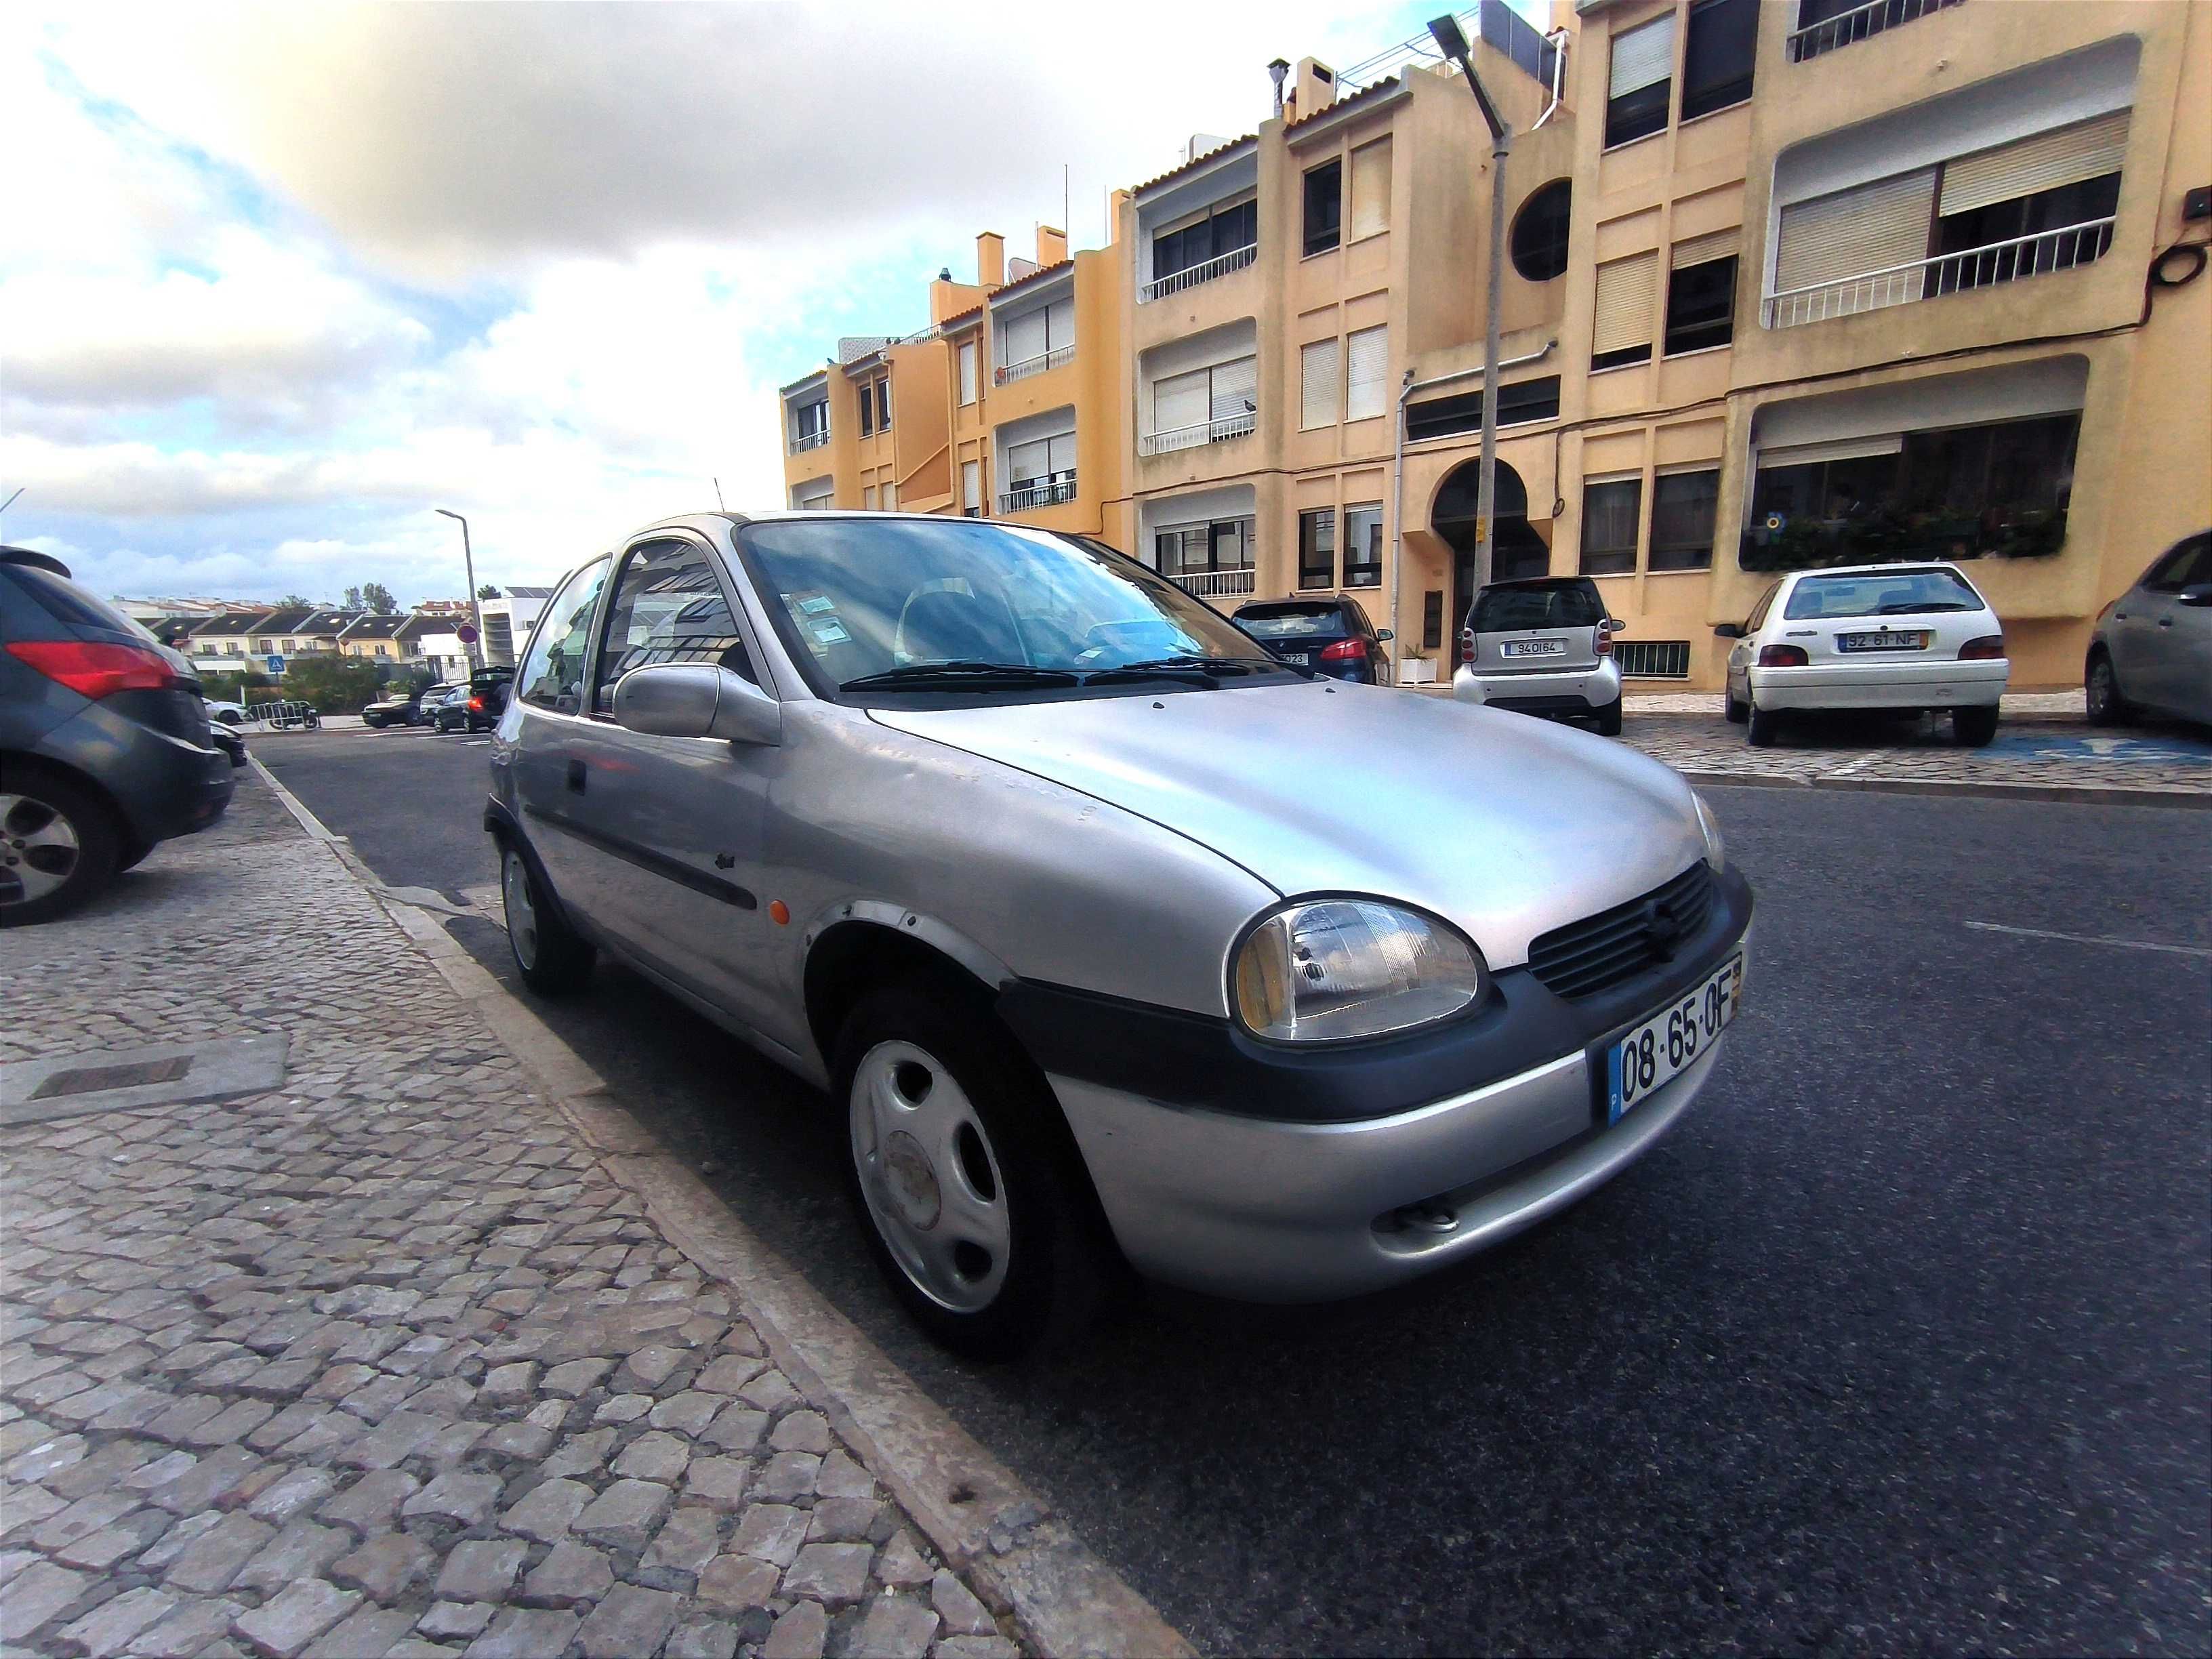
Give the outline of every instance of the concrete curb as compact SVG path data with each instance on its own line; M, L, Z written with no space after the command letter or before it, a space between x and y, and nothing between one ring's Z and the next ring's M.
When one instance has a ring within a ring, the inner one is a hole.
M2027 783L1997 781L1936 780L1893 777L1842 772L1807 776L1778 773L1680 769L1680 776L1698 786L1843 790L1867 793L1949 796L2076 805L2148 806L2188 810L2212 810L2212 792L2179 787L2160 787Z
M253 766L309 836L326 846L514 1056L535 1084L678 1249L706 1273L727 1283L785 1375L823 1413L942 1554L1016 1620L1024 1634L1045 1655L1183 1656L1194 1650L1057 1516L724 1205L693 1171L667 1154L589 1066L453 938L434 914L388 889L348 846L256 760Z

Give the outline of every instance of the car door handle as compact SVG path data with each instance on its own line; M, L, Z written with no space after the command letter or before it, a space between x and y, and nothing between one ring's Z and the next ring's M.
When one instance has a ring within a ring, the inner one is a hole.
M572 793L581 794L586 792L586 769L584 761L571 758L567 763L566 781L568 789Z
M2114 611L2114 620L2128 620L2128 613L2122 611Z
M2170 628L2173 625L2172 619L2169 617L2163 617L2159 619L2157 625L2160 628Z

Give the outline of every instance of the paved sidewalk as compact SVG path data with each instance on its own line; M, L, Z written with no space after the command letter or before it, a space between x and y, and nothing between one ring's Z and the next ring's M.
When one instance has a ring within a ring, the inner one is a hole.
M1024 1646L932 1548L748 1322L737 1289L704 1275L559 1115L532 1096L516 1062L358 883L252 777L217 830L166 847L87 913L4 937L14 1020L0 1024L0 1063L119 1050L75 1064L137 1064L134 1073L75 1081L133 1086L121 1097L1 1086L0 1319L0 1649L69 1655L559 1656L899 1655L1012 1659ZM168 1085L149 1048L246 1037L289 1040L281 1086L209 1103L130 1106Z

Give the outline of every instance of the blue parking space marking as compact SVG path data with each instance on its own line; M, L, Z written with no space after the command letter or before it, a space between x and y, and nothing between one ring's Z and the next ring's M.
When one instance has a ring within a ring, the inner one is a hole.
M2150 765L2196 767L2212 769L2212 744L2179 735L2141 735L2093 732L2078 736L2041 731L2001 731L1997 738L1978 752L1984 755L2039 761L2096 761Z

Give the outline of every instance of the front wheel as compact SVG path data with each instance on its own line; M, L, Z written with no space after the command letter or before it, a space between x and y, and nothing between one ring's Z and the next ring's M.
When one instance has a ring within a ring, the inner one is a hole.
M531 990L543 995L560 995L580 988L588 979L596 957L595 948L575 933L553 908L519 850L510 845L502 850L501 892L511 951L521 978Z
M125 832L102 801L70 782L25 766L10 765L5 789L0 791L0 926L31 925L57 919L85 903L109 884L122 863Z
M1977 748L1987 745L1995 737L1999 725L1999 708L1992 705L1954 709L1953 713L1954 736L1959 745Z
M1042 1079L992 1022L988 1009L924 983L889 987L868 996L848 1019L838 1046L837 1084L846 1107L851 1188L880 1270L911 1317L943 1346L974 1358L1009 1359L1087 1325L1114 1271L1114 1256L1074 1145Z

